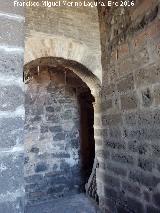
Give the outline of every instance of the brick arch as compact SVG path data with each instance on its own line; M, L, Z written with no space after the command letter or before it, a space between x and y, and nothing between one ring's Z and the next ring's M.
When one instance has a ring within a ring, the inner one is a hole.
M47 36L47 37L42 34L42 36L39 32L38 34L35 33L34 35L26 39L25 46L25 64L29 63L29 62L38 59L36 58L49 57L61 57L67 60L71 60L76 61L81 64L88 68L101 82L102 78L101 55L101 54L98 49L92 50L84 43L82 42L78 42L70 38L65 38L67 37L52 35L54 36Z
M30 69L31 69L36 66L43 66L47 65L51 67L62 67L62 69L67 69L72 71L84 82L85 82L90 89L93 96L95 97L100 95L101 91L101 83L99 79L86 67L78 62L72 60L68 60L63 58L57 57L41 57L43 58L38 58L35 60L28 62L30 63L25 64L24 69L29 75Z

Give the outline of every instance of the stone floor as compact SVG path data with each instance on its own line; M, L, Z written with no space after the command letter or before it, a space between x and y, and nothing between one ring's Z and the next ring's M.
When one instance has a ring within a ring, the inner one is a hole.
M33 205L35 206L26 207L26 209L25 213L100 213L100 212L94 202L92 201L83 194L76 194L76 195L52 201L46 202L39 204Z

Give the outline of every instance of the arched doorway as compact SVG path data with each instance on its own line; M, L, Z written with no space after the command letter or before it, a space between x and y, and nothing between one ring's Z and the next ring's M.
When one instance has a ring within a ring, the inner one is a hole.
M99 82L94 80L97 78L81 65L75 62L57 58L42 58L31 62L25 66L26 90L26 99L25 103L26 109L26 124L25 145L26 149L25 168L26 196L26 201L29 205L37 202L65 196L69 194L83 192L85 189L85 184L91 175L95 154L94 127L94 115L93 102L95 102L95 97L92 95L93 91L98 93L100 91Z

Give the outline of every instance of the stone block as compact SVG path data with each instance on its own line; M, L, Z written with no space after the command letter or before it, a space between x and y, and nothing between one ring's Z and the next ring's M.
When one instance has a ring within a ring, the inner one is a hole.
M39 192L46 192L48 187L48 183L49 184L45 178L44 177L42 181L30 184L27 184L25 187L26 194L27 193L33 193L36 192L34 193Z
M125 133L124 133L126 138L130 139L145 140L153 140L160 139L160 133L159 129L155 128L152 128L152 125L150 130L150 128L136 129L125 129Z
M23 54L12 52L14 53L4 52L6 51L1 51L0 56L0 74L6 75L9 80L10 75L11 76L13 76L18 78L19 77L23 78L22 68L24 63L23 60Z
M158 183L160 183L160 178L155 177L151 174L146 173L142 171L136 170L134 171L130 171L129 175L129 179L133 181L134 182L141 184L147 187L151 190L156 186L157 186Z
M40 129L41 133L45 133L48 132L48 126L44 125L42 125Z
M158 192L156 193L154 193L153 196L153 200L156 206L160 208L160 193Z
M123 168L114 163L108 162L107 163L107 170L108 170L115 174L116 175L118 175L124 177L127 175L127 171L123 166Z
M133 112L135 113L126 113L124 116L125 124L128 126L136 126L137 124L137 113Z
M115 212L116 207L115 203L116 202L111 199L105 199L104 197L102 202L101 200L100 207L103 207L108 209L111 210L107 212L111 213L109 212L112 211L110 212ZM106 213L107 211L103 211Z
M33 145L30 151L32 153L37 153L35 154L39 153L39 148L34 146Z
M145 68L141 69L137 71L135 77L136 87L138 88L151 85L157 82L158 84L160 80L160 66L155 64L153 65L148 66Z
M35 172L37 173L46 171L48 169L48 165L44 162L41 162L37 164L35 168Z
M70 158L70 154L64 152L61 152L57 153L53 153L52 156L54 158L61 158L59 159L63 158L61 159L66 158Z
M153 94L153 97L155 105L160 105L160 85L156 86L155 86Z
M32 117L34 118L31 119L31 123L36 122L40 122L41 120L41 116L40 115L36 115Z
M80 168L78 164L76 165L75 165L70 168L71 170L72 175L75 177L77 176L78 180L80 177ZM78 176L79 176L79 177L78 178Z
M144 155L148 153L150 150L149 144L142 142L141 142L137 140L130 140L132 141L128 141L128 147L130 151L137 153L140 155Z
M117 67L118 65L118 72L120 77L125 76L130 73L131 73L134 68L134 65L132 61L132 59L129 55L129 57L126 57L125 60L121 60L118 64Z
M0 195L2 196L3 194L10 193L15 193L16 190L19 190L23 188L23 183L24 185L23 179L23 175L24 159L23 154L16 155L11 154L9 155L2 155L1 153L0 160Z
M102 146L103 142L103 140L101 139L95 139L95 142L96 146Z
M131 193L133 196L138 196L138 198L141 194L140 187L139 187L137 183L137 185L129 182L127 181L123 181L122 183L122 187L123 191Z
M106 99L108 100L103 100L102 107L102 111L105 112L107 110L112 108L113 107L112 100L113 99Z
M106 128L102 130L102 135L105 141L109 136L109 130L110 129Z
M63 184L61 185L56 185L49 188L47 192L48 195L54 194L56 197L56 193L57 193L57 197L59 197L59 194L62 193L63 195L64 189L64 185Z
M148 51L146 47L142 47L144 48L141 48L141 50L135 52L133 59L134 67L138 69L140 67L145 65L143 64L147 64L149 60L149 55Z
M116 190L112 188L106 187L104 188L105 196L106 198L110 198L114 200L117 200L118 196L118 194Z
M120 186L120 182L119 178L109 175L105 175L105 181L104 179L105 184L106 184L111 187L119 188Z
M109 69L108 72L109 70L108 75L108 79L106 79L107 75L105 78L102 78L106 80L104 81L108 83L108 80L110 84L111 82L114 83L118 80L118 71L116 65L115 67L115 63L114 65L110 65Z
M94 129L94 135L97 136L102 136L103 132L103 130L101 129Z
M106 95L113 95L115 92L115 85L113 84L109 84L111 85L106 85L108 86L104 88L103 93Z
M62 132L62 127L60 126L52 126L48 128L50 129L49 130L52 132Z
M60 166L60 170L66 173L67 172L70 170L70 164L69 164L64 161L62 162L61 162Z
M134 88L134 83L133 74L130 74L126 76L120 80L117 84L117 88L118 92L127 92L129 90L133 90Z
M1 16L0 21L0 44L3 45L15 46L22 47L24 46L24 26L23 28L24 23L22 22L17 21L9 19L3 18Z
M0 212L7 213L20 213L24 212L24 199L23 197L19 198L21 197L18 198L14 201L10 201L0 202Z
M96 173L98 181L99 180L101 181L99 182L104 182L105 178L105 170L103 169L99 170L101 169L97 169Z
M48 197L46 196L46 192L40 191L36 191L34 192L26 193L27 204L30 205L37 203L35 202L46 201ZM29 197L29 201L28 199Z
M117 126L118 127L111 127L109 128L109 132L110 138L117 138L117 139L122 137L121 130L121 128Z
M127 56L128 54L129 56L129 51L130 53L128 43L123 43L125 44L119 45L118 50L118 58L123 58Z
M144 213L144 209L143 205L139 200L129 197L127 199L127 204L128 208L136 213Z
M133 165L134 163L134 158L132 156L125 153L113 153L112 156L112 160L120 163L128 164Z
M121 109L123 110L127 110L136 109L138 106L138 99L135 93L134 94L128 95L121 95Z
M29 161L30 160L28 156L27 155L24 159L24 164L27 164Z
M53 138L54 141L58 141L65 140L66 135L64 134L66 133L57 133Z
M13 111L18 107L24 104L24 92L23 94L22 88L21 88L17 86L14 85L10 86L1 86L0 89L0 111Z
M96 151L96 155L98 158L105 159L109 159L110 157L110 152L106 150L105 151L103 150L98 150Z
M159 158L160 156L160 147L159 143L156 143L151 145L153 157L154 156Z
M116 208L117 209L117 213L130 213L129 209L128 211L126 207L118 205Z
M28 111L30 108L30 111L31 115L36 116L40 116L44 114L44 106L43 106L39 104L35 104L33 100L30 98L30 101L26 94L25 92L25 98L26 106L28 102L29 104L28 109L29 107Z
M146 171L150 171L151 172L154 167L154 163L152 159L148 159L140 158L138 160L138 167L140 167L142 169Z
M0 148L11 148L13 146L18 145L23 143L23 132L24 120L22 118L18 117L16 118L1 118L0 121Z
M59 103L62 104L67 104L65 103L72 104L72 100L70 98L66 99L68 98L63 99L65 98L61 99L59 99Z
M144 200L149 203L151 199L151 192L150 194L149 190L146 190L143 192Z
M71 147L78 150L79 148L79 138L75 139L73 139L70 141ZM96 139L95 141L96 145L98 142ZM101 140L100 143L101 144L102 144Z
M72 119L73 116L71 115L73 114L71 110L68 110L64 112L62 116L63 121L64 120L67 120Z
M99 168L101 169L105 169L105 163L101 161L99 161Z
M103 124L106 125L113 126L111 125L116 126L119 124L121 125L122 123L122 115L120 114L109 114L111 115L107 115L103 116Z
M51 186L55 185L64 184L68 185L69 184L71 180L69 180L65 174L65 176L61 175L63 176L58 175L60 176L54 176L47 178L47 184Z
M43 175L39 174L34 174L36 175L33 175L25 177L25 181L26 183L30 183L39 182L43 180Z
M64 175L63 171L55 171L51 172L46 172L45 175L46 178L51 178L52 177Z
M54 171L56 171L58 168L58 164L53 164L52 169Z
M59 120L58 116L52 114L48 115L48 113L46 116L46 120L49 122L55 123L59 123Z
M148 205L147 208L146 213L160 213L160 209L158 208L156 208L150 205Z
M25 191L26 193L30 192L34 192L36 189L37 191L38 185L37 183L33 184L29 184L25 185Z
M103 125L102 124L102 119L99 117L95 117L94 120L94 125L99 126ZM103 122L105 122L104 120Z
M37 156L36 156L38 160L40 159L41 160L48 159L50 157L50 153L45 152L41 154L39 152Z
M108 140L104 140L104 144L106 145L107 149L108 147L112 149L123 150L125 149L125 142L121 140L119 140L115 139L117 140L110 139L106 139Z
M54 107L50 106L48 106L47 108L46 106L46 111L52 113L55 111Z
M154 120L157 118L155 117L154 119L153 113L152 111L142 111L138 113L137 114L137 122L138 120L137 125L141 126L139 127L145 126L150 126L154 125Z

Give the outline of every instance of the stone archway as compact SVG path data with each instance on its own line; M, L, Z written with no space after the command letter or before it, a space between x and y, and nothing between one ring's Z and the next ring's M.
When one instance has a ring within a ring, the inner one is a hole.
M51 66L59 66L63 69L69 69L76 74L82 81L86 83L95 99L94 108L94 134L96 146L95 149L98 153L102 148L101 125L101 86L102 78L101 55L101 48L100 41L99 28L98 15L96 7L91 9L86 7L82 7L76 8L76 12L70 8L64 8L36 8L36 10L31 8L26 8L26 25L25 48L25 64L30 64L30 62L36 61L42 58L52 57L53 62ZM91 177L89 185L86 186L86 189L93 182ZM96 169L93 169L93 173L95 173ZM39 61L36 66L39 67ZM47 19L43 18L47 15ZM99 154L95 156L99 158Z
M40 70L41 72L41 67L45 67L46 65L51 68L64 70L66 72L72 72L74 73L87 85L91 92L95 100L94 105L94 130L95 150L95 158L98 159L96 153L100 150L102 146L101 129L101 84L100 82L94 74L84 66L81 64L77 62L71 60L67 60L63 58L49 57L42 57L44 58L39 58L28 63L24 66L25 76L27 78L29 78L36 74L39 75ZM91 196L96 199L97 199L96 194L98 190L98 184L96 181L96 172L97 160L95 160L96 167L94 164L92 174L89 180L89 182L86 186L86 189L90 196ZM92 187L89 186L92 185Z
M102 73L101 58L100 45L95 42L95 46L93 50L88 47L84 42L79 42L71 38L64 37L59 35L50 35L37 32L38 33L34 32L34 34L27 38L26 37L25 46L25 51L24 64L27 64L34 60L40 59L41 58L50 57L54 58L56 64L58 62L57 58L58 59L62 61L63 58L63 63L71 63L71 60L73 65L73 61L80 65L80 64L84 66L86 71L86 67L92 73L101 81L102 81Z

